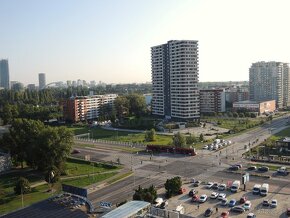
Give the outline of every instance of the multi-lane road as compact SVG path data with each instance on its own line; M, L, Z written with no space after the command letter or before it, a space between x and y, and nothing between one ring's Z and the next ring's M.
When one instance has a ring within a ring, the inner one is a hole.
M128 199L132 199L133 192L138 186L145 187L153 184L154 186L161 187L168 178L178 175L187 180L194 177L207 181L213 178L219 178L230 179L234 176L224 171L231 163L244 162L242 158L242 153L244 153L244 146L257 140L260 142L267 138L272 134L286 127L287 120L285 116L272 121L245 133L229 138L233 143L229 146L217 152L209 151L205 150L198 153L195 157L180 155L162 154L152 157L146 154L132 154L121 151L117 149L108 149L109 145L101 145L95 144L95 148L75 146L81 151L80 156L88 155L89 154L92 160L111 161L115 162L119 158L121 164L126 168L133 171L133 175L121 181L93 192L89 194L89 199L93 202L94 206L98 207L100 201L106 201L115 204ZM270 182L276 183L283 182L277 179Z

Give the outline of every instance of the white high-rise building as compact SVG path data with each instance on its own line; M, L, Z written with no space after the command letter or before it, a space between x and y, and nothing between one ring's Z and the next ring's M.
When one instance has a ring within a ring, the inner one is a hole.
M192 40L172 40L164 44L152 47L151 50L152 84L152 114L180 120L198 120L200 117L198 84L198 41Z
M39 73L38 78L39 76L39 90L44 89L46 85L46 77L45 73Z
M290 97L289 93L290 89L290 82L289 84L290 79L289 64L287 63L277 62L271 61L273 62L261 62L253 63L249 71L249 92L250 100L257 101L276 100L276 107L279 108L290 107Z

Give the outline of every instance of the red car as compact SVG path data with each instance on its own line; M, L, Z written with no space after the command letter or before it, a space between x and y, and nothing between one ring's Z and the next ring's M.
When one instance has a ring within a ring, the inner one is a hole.
M184 188L180 188L178 193L181 194L185 193L186 191L186 189Z
M221 213L220 218L229 218L229 211L225 211Z
M193 202L198 202L199 200L199 196L198 195L194 195L191 200Z
M247 200L248 199L244 196L240 198L240 204L244 204Z

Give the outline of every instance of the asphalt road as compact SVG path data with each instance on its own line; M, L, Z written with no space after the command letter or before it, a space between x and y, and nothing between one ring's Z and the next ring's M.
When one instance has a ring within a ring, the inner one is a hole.
M205 181L216 178L216 180L220 179L227 180L236 178L240 179L240 175L228 173L224 171L231 164L239 162L243 163L246 161L241 158L244 151L244 145L252 142L258 139L260 142L267 138L273 133L279 131L286 126L286 120L284 116L251 131L226 139L232 141L233 144L221 150L221 154L211 151L202 151L195 157L179 155L165 154L151 157L145 154L130 154L116 150L102 149L103 145L99 147L96 144L96 149L92 148L77 148L82 152L75 156L83 156L89 154L93 160L110 161L116 162L118 157L122 165L126 168L133 170L134 175L124 180L96 191L90 194L89 198L95 206L98 206L100 201L106 201L115 204L127 199L131 199L135 189L140 185L142 187L147 187L152 184L158 187L163 185L167 179L177 175L181 176L185 180L195 177ZM271 184L283 186L287 183L283 178L275 178L268 181ZM262 183L265 179L257 177L253 178L253 182L257 182ZM234 156L235 160L230 159Z

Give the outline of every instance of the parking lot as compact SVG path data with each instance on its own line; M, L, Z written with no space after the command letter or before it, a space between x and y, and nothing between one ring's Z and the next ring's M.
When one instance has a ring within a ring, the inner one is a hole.
M246 217L248 213L253 212L257 217L266 218L283 217L287 217L285 212L288 207L290 207L290 186L288 182L283 185L274 185L270 184L268 196L264 197L257 195L252 194L252 188L258 182L249 182L247 185L247 191L243 191L243 185L241 185L240 190L236 193L232 193L228 188L224 191L215 190L207 188L205 182L203 182L197 187L193 187L193 183L184 184L182 187L186 189L186 193L173 197L168 200L168 210L174 210L180 204L184 206L185 210L185 214L190 215L194 217L204 217L204 213L207 208L213 208L213 214L209 217L220 217L221 213L225 211L229 211L229 217L235 217L239 218ZM231 207L227 206L222 206L220 200L216 199L210 199L212 192L225 193L228 201L234 198L237 202L235 206L243 206L244 204L239 203L240 199L244 197L252 203L250 209L242 213L230 212ZM208 198L206 202L203 203L193 202L190 200L192 199L188 194L191 189L195 189L199 197L204 194L206 194ZM277 207L265 206L262 205L263 201L267 199L271 202L274 198L278 201ZM222 179L213 178L212 182L221 182ZM223 182L227 184L227 181L223 181ZM258 184L261 184L262 179Z

